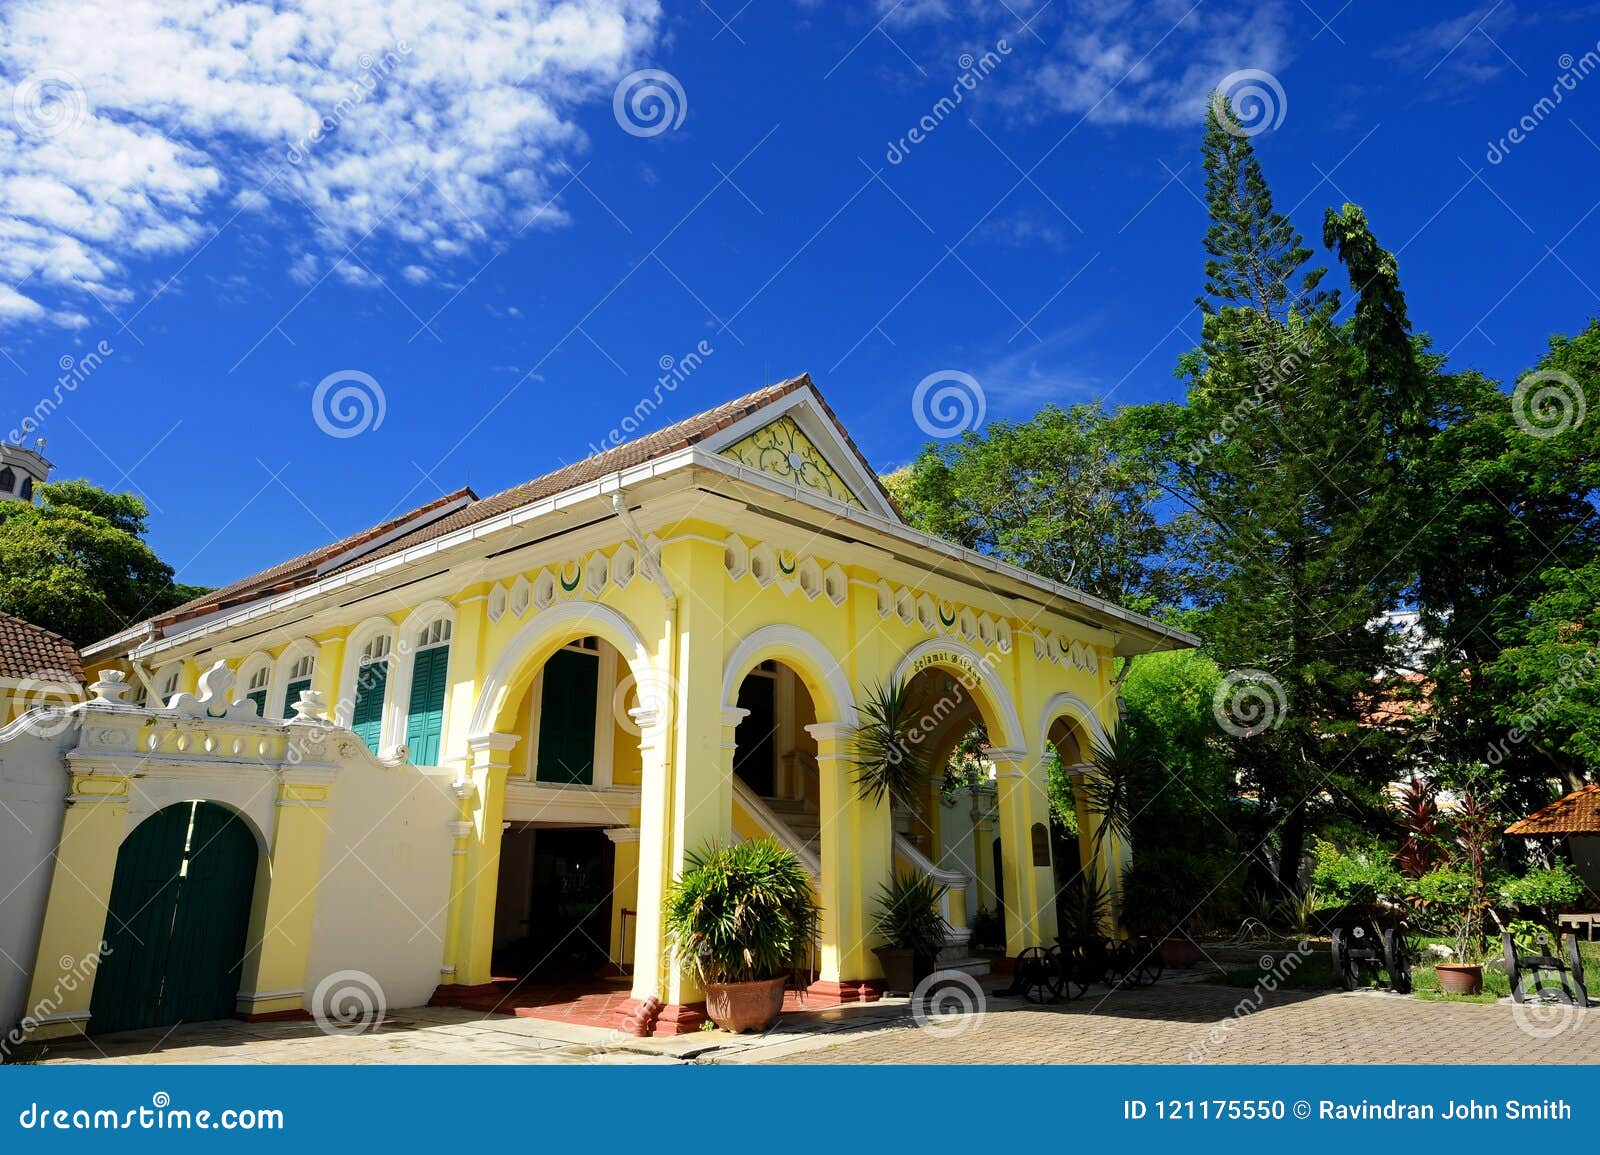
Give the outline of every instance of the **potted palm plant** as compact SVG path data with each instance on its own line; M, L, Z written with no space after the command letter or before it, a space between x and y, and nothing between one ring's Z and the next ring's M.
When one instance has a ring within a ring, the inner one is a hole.
M876 931L885 943L873 949L884 969L886 986L890 992L911 994L919 980L934 970L938 954L945 946L948 927L939 909L948 888L923 875L912 873L897 873L892 881L881 885L877 905Z
M804 866L795 855L768 837L724 846L714 845L688 857L686 871L673 885L667 899L667 932L680 966L706 991L707 1016L721 1028L737 1033L769 1028L781 1013L783 994L791 969L804 963L817 932L818 911Z

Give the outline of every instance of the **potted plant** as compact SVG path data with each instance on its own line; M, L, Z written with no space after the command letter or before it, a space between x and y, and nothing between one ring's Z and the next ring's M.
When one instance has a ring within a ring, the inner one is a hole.
M881 885L877 906L876 931L885 943L873 949L884 969L886 987L892 992L911 994L920 978L933 972L939 952L945 946L948 928L939 908L949 888L921 874L897 873L892 881Z
M702 853L689 855L685 873L673 884L667 899L666 925L679 964L705 989L707 1016L721 1028L737 1033L768 1028L778 1019L790 970L803 963L817 932L818 912L805 868L796 856L768 837L724 846L713 845Z
M1456 940L1451 962L1440 962L1434 967L1442 990L1445 994L1474 995L1481 993L1483 985L1482 915L1475 917L1474 880L1470 872L1444 866L1428 872L1415 882L1414 891L1423 908L1437 913L1446 923Z

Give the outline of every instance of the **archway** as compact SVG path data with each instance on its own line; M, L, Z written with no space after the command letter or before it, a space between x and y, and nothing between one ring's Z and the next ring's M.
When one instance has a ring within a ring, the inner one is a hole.
M1113 921L1126 849L1099 835L1099 819L1088 804L1083 783L1094 774L1095 749L1105 741L1105 727L1088 702L1075 694L1060 693L1051 698L1042 713L1038 741L1051 791L1052 812L1059 821L1051 823L1051 832L1061 852L1054 856L1058 909L1061 922L1078 933L1091 933L1092 925Z
M469 986L495 978L507 1005L528 1006L551 1001L569 1004L622 979L631 968L630 946L637 946L639 824L636 820L645 767L639 718L671 702L639 632L622 614L601 604L560 604L535 616L508 641L486 679L473 714L468 745L485 754L474 768L474 837L468 840L469 875L475 866L483 878L462 900L469 926L461 967Z
M244 958L260 847L254 831L240 814L218 803L196 800L169 805L138 824L119 849L103 938L106 945L91 994L90 1032L100 1033L222 1018L234 1013Z

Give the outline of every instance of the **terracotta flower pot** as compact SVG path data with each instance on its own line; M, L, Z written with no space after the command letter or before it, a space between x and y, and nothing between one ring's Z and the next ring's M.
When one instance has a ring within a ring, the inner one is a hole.
M1187 939L1179 938L1169 938L1161 941L1159 949L1162 960L1166 966L1178 969L1191 967L1202 958L1202 953L1196 945Z
M1481 993L1483 988L1483 973L1482 966L1477 964L1452 964L1440 963L1435 968L1442 991L1447 994L1466 995L1476 995Z
M915 988L917 979L917 963L915 951L910 948L878 947L873 949L883 968L886 993L909 996Z
M789 985L788 977L748 983L706 983L706 1016L724 1030L740 1035L747 1031L764 1031L774 1023L783 1012L783 988Z

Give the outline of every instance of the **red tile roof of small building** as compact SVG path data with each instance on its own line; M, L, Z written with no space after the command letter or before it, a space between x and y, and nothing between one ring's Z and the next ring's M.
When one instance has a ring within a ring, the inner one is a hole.
M1571 793L1548 806L1510 825L1506 830L1507 834L1528 837L1558 836L1576 834L1600 834L1600 784L1591 784Z
M149 619L160 628L306 586L323 578L405 550L600 479L690 447L748 417L764 407L800 389L810 388L820 407L864 466L885 501L893 507L893 500L870 469L860 451L807 374L757 390L676 423L482 499L469 489L460 489L416 509L235 582ZM326 563L350 552L353 557L330 568ZM411 530L403 528L412 520L421 523ZM360 547L371 542L381 542L364 551Z
M0 612L0 678L15 680L36 679L47 681L71 680L81 685L86 681L77 649L66 638L7 613Z

